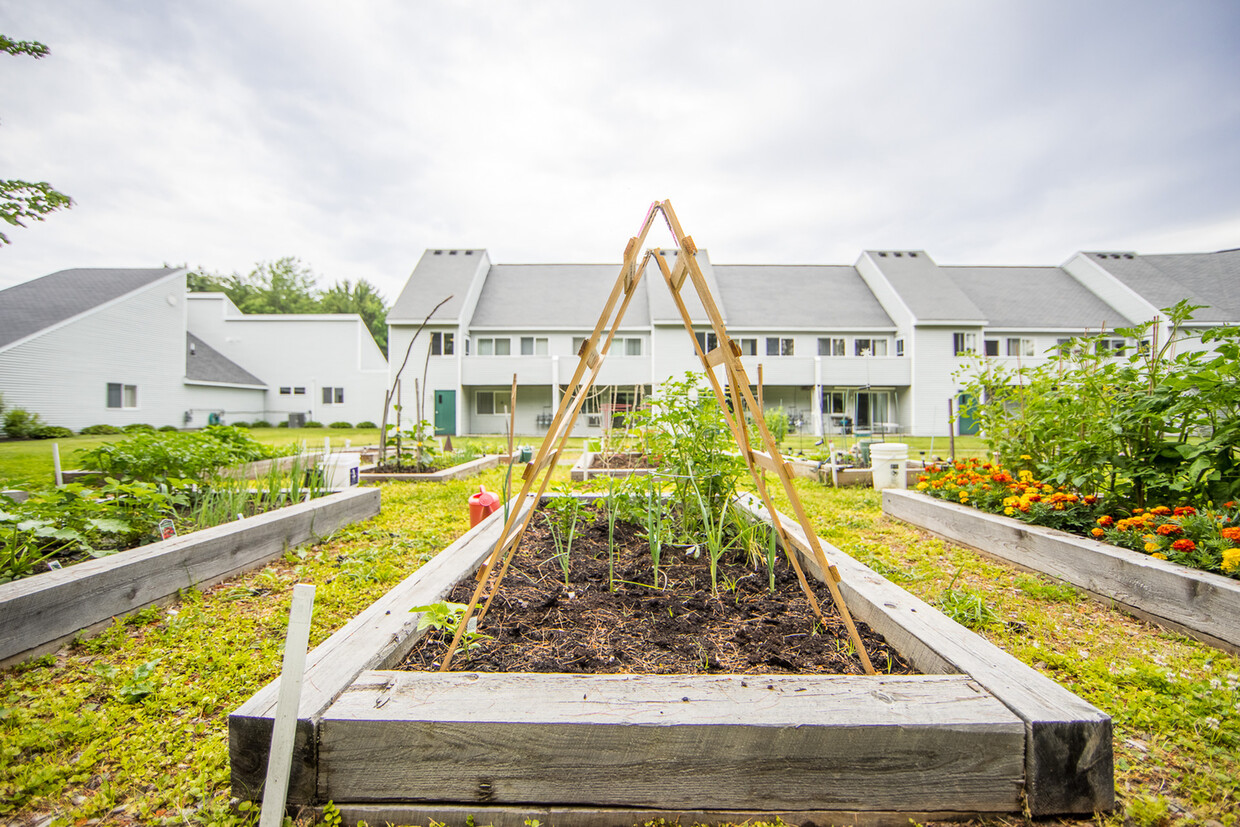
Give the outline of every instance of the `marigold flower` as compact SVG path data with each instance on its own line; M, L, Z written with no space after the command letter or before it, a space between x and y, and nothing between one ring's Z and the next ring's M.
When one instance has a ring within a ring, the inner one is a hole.
M1158 515L1166 515L1172 513L1170 508L1164 505L1160 505L1150 509L1150 513Z
M1092 536L1097 537L1101 537L1105 535L1105 531L1101 528L1093 528L1091 531Z
M1168 559L1165 554L1163 554L1160 552L1154 552L1151 556L1157 559L1164 560Z
M1159 546L1155 543L1147 543L1143 546L1146 552L1156 552L1159 550ZM1161 559L1166 559L1165 557L1161 557Z
M1228 501L1223 504L1223 508L1234 508L1237 504L1233 501Z
M1013 516L1016 509L1011 506L1004 507L1004 514L1008 516Z
M1240 526L1233 526L1220 529L1220 535L1224 538L1236 542L1240 542Z
M1221 568L1226 572L1230 572L1240 568L1240 548L1232 548L1223 551Z
M1097 519L1098 525L1103 526L1110 526L1114 524L1114 519L1109 515L1105 515Z
M1197 510L1191 506L1175 507L1173 514L1177 517L1187 515L1193 515L1197 514Z
M1183 529L1179 525L1172 523L1164 523L1156 529L1157 533L1164 536L1168 536L1174 534L1182 533Z
M1170 545L1173 550L1184 552L1190 552L1196 549L1195 543L1191 540L1186 538L1182 538L1175 541Z

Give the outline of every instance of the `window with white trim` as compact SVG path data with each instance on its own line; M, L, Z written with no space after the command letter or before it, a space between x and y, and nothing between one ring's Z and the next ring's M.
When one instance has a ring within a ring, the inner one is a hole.
M841 337L823 337L818 339L818 355L822 356L841 357L846 355L846 340Z
M718 344L716 334L712 331L698 331L694 334L698 344L704 353L708 352L716 348Z
M1096 346L1096 353L1103 355L1113 355L1120 356L1124 354L1127 347L1127 343L1125 339L1098 339Z
M793 356L795 344L793 338L766 337L766 355L771 356Z
M451 332L433 332L431 335L431 355L453 355L454 351L454 334Z
M344 404L344 387L323 386L322 389L322 404Z
M511 355L511 342L509 338L490 337L476 338L477 351L477 355L482 356L506 356Z
M280 395L291 395L292 390L291 387L280 387L279 392Z
M902 357L905 355L904 348L904 339L898 337L895 342L895 355L898 357Z
M958 332L953 334L953 355L957 355L976 352L976 333L971 333Z
M854 354L857 356L887 356L888 344L887 339L870 338L859 338L854 340Z
M544 337L521 337L520 343L521 355L535 355L540 356L548 354L548 338Z
M137 393L137 386L119 383L107 383L107 408L134 409L138 408Z
M642 340L639 338L626 338L622 340L623 346L623 354L626 356L642 356Z
M509 413L509 407L512 391L484 390L475 391L475 412L480 415L501 414L505 415Z
M757 355L757 342L756 338L742 338L738 340L742 356L752 356Z
M1021 338L1008 338L1006 341L1006 356L1035 356L1035 347L1033 339Z
M988 357L997 357L999 354L999 341L996 339L984 339L984 355Z

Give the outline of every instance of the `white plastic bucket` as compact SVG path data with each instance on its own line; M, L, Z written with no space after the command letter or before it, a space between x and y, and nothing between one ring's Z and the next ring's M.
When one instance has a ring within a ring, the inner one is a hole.
M359 479L359 455L355 453L338 453L330 456L322 465L326 487L333 490L337 490L357 486Z
M906 463L908 455L908 444L894 442L882 442L869 445L874 489L879 490L890 488L907 489Z

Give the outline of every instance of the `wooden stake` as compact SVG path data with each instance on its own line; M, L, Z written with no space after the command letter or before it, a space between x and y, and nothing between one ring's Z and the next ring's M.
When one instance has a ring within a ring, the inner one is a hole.
M63 477L61 461L59 450L58 443L54 442L52 446L54 470L54 479L56 487L63 487Z
M315 586L308 584L299 584L294 586L276 711L260 816L260 827L278 827L283 821L286 802L299 704L314 600Z

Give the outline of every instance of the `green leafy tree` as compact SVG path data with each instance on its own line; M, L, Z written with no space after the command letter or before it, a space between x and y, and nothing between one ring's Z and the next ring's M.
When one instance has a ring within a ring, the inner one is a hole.
M26 220L43 221L47 215L58 210L71 208L74 203L70 197L56 190L48 182L32 182L16 179L0 179L0 218L12 226L25 227ZM11 56L25 55L39 59L49 54L48 47L36 41L16 41L0 33L0 49ZM0 233L0 245L11 243L6 234Z
M363 279L353 283L346 279L338 282L321 294L319 301L321 311L327 313L356 313L360 315L381 350L387 355L387 333L386 318L387 306L383 298L372 284Z

